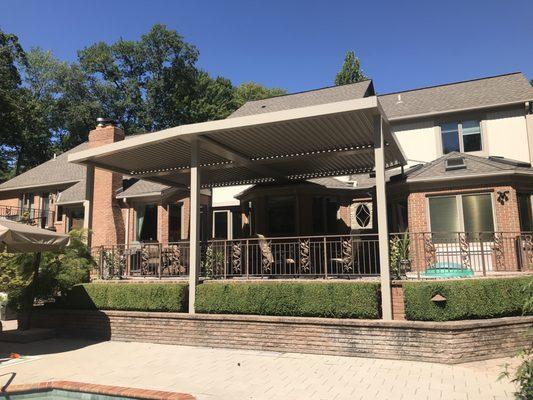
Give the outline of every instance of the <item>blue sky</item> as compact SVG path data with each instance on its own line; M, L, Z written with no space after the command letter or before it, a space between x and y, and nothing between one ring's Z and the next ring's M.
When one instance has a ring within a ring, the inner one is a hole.
M282 87L292 92L331 85L347 50L353 49L361 60L364 71L373 78L377 91L381 93L522 70L529 79L533 78L533 6L530 0L396 1L253 1L196 1L128 0L86 1L0 0L0 27L5 31L17 34L25 48L36 46L50 50L60 59L75 61L77 50L98 41L112 42L120 38L135 39L156 23L163 23L176 30L200 50L200 66L211 74L229 77L235 84L251 80L270 86Z

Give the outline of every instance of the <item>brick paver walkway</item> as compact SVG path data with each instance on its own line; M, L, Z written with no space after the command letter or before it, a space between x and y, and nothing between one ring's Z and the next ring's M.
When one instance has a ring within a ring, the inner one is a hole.
M55 339L24 345L15 345L0 343L0 352L13 351L41 357L18 365L0 366L0 384L4 383L12 372L16 373L13 383L19 384L49 380L67 380L101 384L183 392L192 394L200 400L279 399L289 400L312 399L413 399L466 399L470 400L511 399L513 387L510 383L497 381L500 365L507 361L502 359L454 366L416 362L297 354L200 348L141 343L107 342L97 343L84 341Z

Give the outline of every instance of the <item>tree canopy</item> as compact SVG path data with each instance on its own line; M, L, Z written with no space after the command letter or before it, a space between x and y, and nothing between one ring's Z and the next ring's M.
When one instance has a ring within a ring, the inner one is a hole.
M337 74L335 80L335 85L342 85L346 84L359 82L367 79L363 72L361 68L359 59L355 55L354 51L347 51L341 70Z
M51 157L53 153L65 151L87 140L88 132L95 127L95 117L108 117L117 120L127 134L150 132L184 124L225 118L247 101L265 98L286 93L283 89L266 87L251 81L235 87L228 78L211 76L197 66L199 51L174 30L158 24L137 40L119 40L113 43L98 42L78 51L77 61L70 63L59 60L50 52L37 48L24 51L15 35L0 32L0 149L3 155L0 159L0 182L43 162Z

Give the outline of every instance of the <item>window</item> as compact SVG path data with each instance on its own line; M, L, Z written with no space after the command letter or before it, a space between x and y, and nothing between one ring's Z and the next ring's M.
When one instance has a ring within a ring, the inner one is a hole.
M63 212L63 207L58 205L56 208L56 220L57 222L61 222L63 220L63 216L64 210Z
M213 211L213 232L212 234L214 239L218 239L222 240L229 239L230 214L230 212L226 210L221 211Z
M19 208L20 208L22 212L27 212L31 213L32 207L33 209L34 198L34 194L32 193L24 193L20 195L19 204Z
M136 240L139 242L152 242L157 240L157 227L158 223L157 212L157 205L153 204L139 204L136 208Z
M533 211L531 199L531 194L521 193L518 196L519 215L520 223L520 228L522 232L529 232L533 231Z
M267 220L269 232L266 234L273 235L291 235L295 233L295 207L296 201L295 197L289 196L277 196L275 197L269 197L267 201Z
M168 222L169 242L176 242L181 240L181 220L182 204L168 204L168 213L169 215Z
M68 222L67 231L69 232L72 230L79 230L83 228L84 222L84 208L80 207L75 207L77 208L71 208L67 210Z
M461 152L467 152L480 151L482 148L480 121L476 120L467 120L467 121L447 123L441 124L441 137L443 154L447 154L454 151Z
M44 228L48 226L50 222L48 217L49 217L50 195L49 193L42 193L41 196L41 213L42 211L41 220L41 227Z
M431 232L459 232L463 231L469 233L494 232L494 221L492 203L492 197L490 193L484 193L482 194L470 194L449 196L435 197L429 198L429 208ZM476 239L477 235L472 235L470 239ZM439 236L441 239L445 239L447 235ZM491 235L486 235L487 239Z
M372 202L364 201L366 202L354 202L351 207L351 229L372 229Z

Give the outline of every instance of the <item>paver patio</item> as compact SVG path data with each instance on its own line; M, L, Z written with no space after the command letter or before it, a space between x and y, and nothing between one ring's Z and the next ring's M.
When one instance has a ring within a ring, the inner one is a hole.
M15 373L13 384L18 384L50 380L65 380L191 393L199 399L329 399L469 399L512 399L513 384L496 380L501 366L508 360L502 359L451 366L417 362L283 353L201 348L143 343L109 342L96 342L77 340L54 339L23 345L0 343L1 351L12 351L27 355L36 355L40 358L14 365L0 367L0 381L2 385Z

